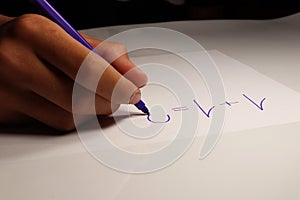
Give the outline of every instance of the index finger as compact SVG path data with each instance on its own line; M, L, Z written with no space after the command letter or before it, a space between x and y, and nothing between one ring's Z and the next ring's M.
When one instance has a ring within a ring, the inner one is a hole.
M85 34L81 33L83 37L85 37L87 41L91 44L100 55L110 63L111 63L113 67L128 79L134 83L137 87L142 87L146 84L148 79L145 73L136 66L130 59L126 48L123 44L115 42L108 42L95 39Z

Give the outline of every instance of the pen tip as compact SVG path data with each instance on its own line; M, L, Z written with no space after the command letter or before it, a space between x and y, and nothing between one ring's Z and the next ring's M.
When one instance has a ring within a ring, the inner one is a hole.
M136 107L144 113L148 115L150 115L150 113L148 109L145 105L145 104L141 99L139 102L135 104Z
M147 108L147 107L145 107L142 109L143 113L147 114L149 117L150 113L148 109Z

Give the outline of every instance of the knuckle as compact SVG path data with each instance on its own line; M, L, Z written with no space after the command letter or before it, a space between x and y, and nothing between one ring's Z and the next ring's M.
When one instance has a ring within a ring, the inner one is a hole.
M119 49L126 50L126 46L122 43L118 42L113 42L112 45Z
M31 14L24 14L19 17L14 19L13 22L10 27L10 34L11 32L14 36L18 36L22 33L26 33L33 30L33 26L34 27L36 23L34 23L34 19L37 18L35 15Z
M41 15L35 14L24 14L14 20L14 23L10 26L10 30L11 34L17 37L20 37L28 39L36 37L39 33L40 35L40 30L43 29L51 24L49 19Z
M113 45L114 48L116 52L117 52L121 54L123 54L127 53L127 49L125 45L121 43L117 42L114 42Z
M108 46L105 45L105 47L108 47L104 50L107 51L104 53L109 54L118 55L120 56L127 53L127 49L125 45L123 43L115 42L110 42L106 45Z

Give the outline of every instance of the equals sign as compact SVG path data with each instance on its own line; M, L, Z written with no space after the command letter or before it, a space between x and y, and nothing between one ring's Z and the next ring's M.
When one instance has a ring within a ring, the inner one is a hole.
M189 108L185 106L181 106L183 107L176 107L171 109L171 110L176 111L182 111L190 109Z

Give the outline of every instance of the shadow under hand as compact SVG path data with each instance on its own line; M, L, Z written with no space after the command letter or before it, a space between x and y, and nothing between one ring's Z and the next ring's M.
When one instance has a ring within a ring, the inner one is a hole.
M1 149L0 156L0 163L6 163L36 159L38 159L49 156L57 156L68 155L77 152L83 152L84 150L75 130L68 133L55 130L50 127L38 122L32 122L34 123L15 126L13 125L0 126L0 145ZM117 116L97 116L96 123L86 121L79 129L85 131L97 130L100 128L105 129L115 125L116 121L128 119L128 118L145 116L144 114L136 113L128 113L124 114L122 113Z
M105 116L101 115L97 116L97 122L95 122L95 120L88 121L81 125L80 128L81 131L86 131L99 129L99 125L102 129L105 129L115 125L116 123L116 121L121 121L130 118L135 117L139 117L143 116L147 117L147 115L142 113L127 113L125 114L121 114L117 116L111 116L113 115Z
M43 136L55 136L64 135L74 131L72 131L67 132L59 131L44 124L40 122L33 122L29 124L11 125L0 125L0 134L5 134L24 135L29 135L38 136L36 135Z
M60 131L50 127L40 122L36 121L29 124L11 125L1 125L0 123L0 134L24 135L41 136L57 136L64 135L76 132L76 128L72 131ZM97 125L96 123L91 121L87 121L80 126L80 130L87 130L85 131L91 130L95 130L99 128L99 126L104 129L114 125L116 124L116 120L118 121L134 117L147 116L146 114L140 113L127 113L125 114L121 114L117 116L111 116L113 115L105 116L101 115L97 116Z

